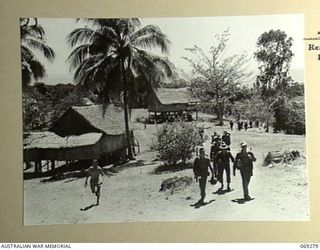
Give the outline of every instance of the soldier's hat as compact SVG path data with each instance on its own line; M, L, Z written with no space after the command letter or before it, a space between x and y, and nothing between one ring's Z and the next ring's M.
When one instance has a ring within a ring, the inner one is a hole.
M243 147L247 146L247 143L244 141L240 143L240 146Z

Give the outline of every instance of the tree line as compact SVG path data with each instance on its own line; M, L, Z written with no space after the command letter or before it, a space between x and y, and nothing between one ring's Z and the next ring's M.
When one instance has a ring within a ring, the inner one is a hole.
M122 19L105 19L88 18L76 20L82 22L83 26L72 31L67 37L67 42L70 47L70 53L67 60L73 73L75 85L88 92L94 93L96 103L117 103L123 107L127 133L129 134L129 111L132 107L145 105L146 96L151 89L168 85L168 79L176 86L189 86L194 94L200 97L206 107L216 114L220 125L222 126L226 112L235 116L249 116L253 118L262 119L268 124L272 121L275 130L284 130L289 133L294 131L297 126L300 132L304 130L304 119L303 92L303 86L293 81L289 73L291 60L294 55L291 49L293 41L285 32L278 30L271 30L263 33L257 40L257 47L253 57L258 63L259 74L255 77L248 69L248 63L251 59L245 54L240 54L225 56L231 34L227 31L215 36L213 44L208 52L195 45L191 48L187 48L184 59L189 62L193 71L193 78L189 82L179 79L176 68L170 61L168 57L170 45L170 39L155 25L143 26L138 18ZM55 53L45 40L45 31L37 18L22 18L20 25L21 47L22 83L25 94L31 82L38 81L46 76L46 69L33 52L38 51L48 60L52 62L55 57ZM162 53L154 53L155 49ZM129 157L133 156L129 149Z

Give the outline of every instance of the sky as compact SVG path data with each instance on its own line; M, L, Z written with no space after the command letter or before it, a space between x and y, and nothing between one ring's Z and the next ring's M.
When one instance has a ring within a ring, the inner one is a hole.
M237 54L247 53L251 59L248 65L248 70L253 71L257 71L257 63L253 57L253 54L256 50L256 43L259 36L264 32L274 29L279 29L285 32L289 36L293 38L293 43L292 50L294 54L291 65L292 73L296 72L300 72L300 78L304 68L304 45L303 41L304 33L304 19L303 14L287 14L283 15L244 16L216 17L188 17L166 18L140 18L142 25L154 24L158 26L168 37L171 42L169 58L175 65L178 68L191 75L191 69L189 63L181 58L190 55L185 49L196 45L207 52L215 42L214 36L228 29L230 34L227 50L225 56L231 56ZM72 49L66 44L66 37L73 29L86 25L83 23L76 23L75 19L47 18L39 18L39 22L45 30L47 43L51 46L56 53L56 58L52 64L43 59L41 59L46 68L48 77L41 81L51 84L62 82L66 83L73 82L72 78L73 72L69 72L69 65L66 60Z

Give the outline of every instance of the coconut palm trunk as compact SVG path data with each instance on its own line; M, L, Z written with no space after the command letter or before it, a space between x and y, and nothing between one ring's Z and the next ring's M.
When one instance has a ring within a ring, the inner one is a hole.
M125 75L124 64L123 60L121 58L120 62L121 66L121 72L120 70L121 77L120 75L121 80L121 84L123 87L123 97L124 111L125 129L127 146L128 152L128 156L129 160L130 160L134 159L131 144L131 136L129 124L129 118L128 105L128 101L127 80Z

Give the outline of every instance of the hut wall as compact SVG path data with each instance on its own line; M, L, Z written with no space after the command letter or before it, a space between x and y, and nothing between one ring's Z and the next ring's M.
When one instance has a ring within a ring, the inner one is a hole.
M98 144L94 144L96 145L92 145L77 147L70 148L52 149L45 149L44 152L43 156L45 160L59 160L63 161L68 160L81 160L98 158L100 154L100 145Z
M101 132L95 128L88 122L79 114L70 108L53 126L50 130L51 131L61 136L74 135L79 135L91 132Z
M187 111L191 111L196 110L196 106L195 105L181 104L176 104L166 105L159 104L155 105L150 105L149 107L149 111L154 112L172 112Z
M120 134L122 135L104 135L102 139L102 147L101 149L102 153L108 153L113 152L126 147L126 138L125 134Z
M36 161L41 160L40 154L40 150L38 149L26 149L24 150L23 151L23 161L25 162Z

